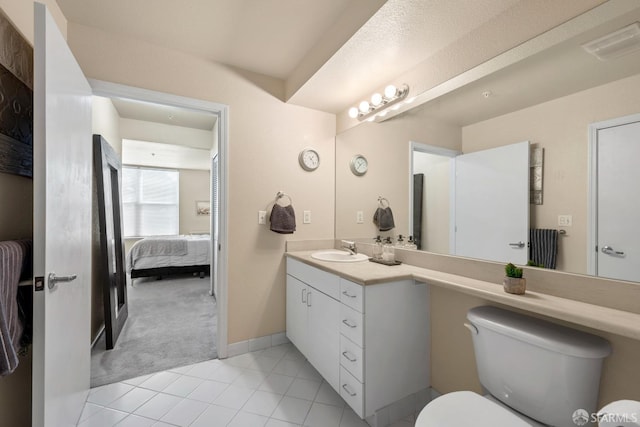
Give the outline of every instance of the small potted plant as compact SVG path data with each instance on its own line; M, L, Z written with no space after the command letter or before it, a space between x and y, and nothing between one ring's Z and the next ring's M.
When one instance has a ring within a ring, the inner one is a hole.
M511 263L510 263L505 266L505 270L506 276L504 279L503 284L505 292L513 294L524 294L526 289L526 279L522 277L523 275L523 269L518 267Z

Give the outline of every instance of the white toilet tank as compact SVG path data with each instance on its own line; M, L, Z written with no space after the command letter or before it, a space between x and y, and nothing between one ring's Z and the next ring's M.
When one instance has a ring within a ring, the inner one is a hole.
M583 409L590 413L596 412L602 362L612 352L609 343L600 337L513 312L490 306L482 306L471 309L466 317L474 327L473 341L480 382L489 393L510 407L542 423L558 427L575 427L572 416L576 410Z

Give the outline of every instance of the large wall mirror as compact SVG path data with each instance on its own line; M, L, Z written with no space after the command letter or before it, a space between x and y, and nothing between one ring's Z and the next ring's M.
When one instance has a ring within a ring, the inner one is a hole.
M592 11L562 25L571 30L579 22L583 30L544 50L536 53L382 123L365 123L340 133L336 138L336 237L370 241L379 233L371 221L379 195L387 199L395 217L396 226L391 234L411 235L410 225L411 185L410 161L415 142L456 152L470 153L529 140L532 147L544 149L543 184L543 203L529 205L529 223L532 228L559 229L567 233L559 237L557 263L557 270L589 275L590 231L589 219L590 187L590 125L640 113L640 49L602 61L584 50L582 45L640 21L640 6L627 4L624 13L614 8L603 8L601 13ZM448 254L447 232L451 226L444 220L439 224L430 223L431 230L422 230L423 235L441 233L431 251ZM349 161L355 153L366 155L370 168L365 176L354 176L349 170ZM572 225L558 225L559 216L570 216ZM365 221L362 225L356 221L358 211L364 211ZM446 191L440 190L441 204L449 203ZM631 224L628 233L639 233L640 226Z

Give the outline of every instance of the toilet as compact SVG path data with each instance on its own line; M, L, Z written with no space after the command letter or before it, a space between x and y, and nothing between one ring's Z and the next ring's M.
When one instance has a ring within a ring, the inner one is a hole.
M488 427L526 427L537 426L576 427L581 420L574 421L575 414L596 413L600 378L603 360L611 353L610 344L603 338L531 317L492 306L482 306L471 309L467 315L468 322L464 325L471 330L479 379L486 396L469 391L462 391L445 394L433 400L420 413L416 421L415 427L457 427L461 426Z

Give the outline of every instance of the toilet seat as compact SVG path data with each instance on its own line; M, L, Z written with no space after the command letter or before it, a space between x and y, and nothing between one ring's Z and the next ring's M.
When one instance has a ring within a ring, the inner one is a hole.
M531 425L508 410L476 393L469 391L461 391L445 394L433 400L421 411L415 423L415 427L452 427L463 426L486 427L530 427Z

